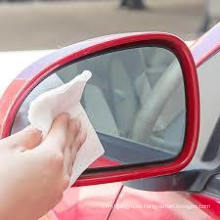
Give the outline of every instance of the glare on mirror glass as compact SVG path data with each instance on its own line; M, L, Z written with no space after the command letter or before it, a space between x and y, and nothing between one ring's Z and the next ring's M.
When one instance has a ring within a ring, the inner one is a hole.
M91 122L98 133L100 139L105 149L105 162L102 166L110 166L118 164L133 164L162 161L176 157L182 149L185 131L185 95L184 82L181 67L175 55L170 51L166 49L158 47L139 47L137 48L129 48L97 55L80 61L69 64L54 72L33 90L19 109L12 129L12 133L22 129L28 124L27 117L28 106L31 101L40 94L44 92L68 82L84 70L91 70L93 77L89 81L83 94L81 102L85 109Z

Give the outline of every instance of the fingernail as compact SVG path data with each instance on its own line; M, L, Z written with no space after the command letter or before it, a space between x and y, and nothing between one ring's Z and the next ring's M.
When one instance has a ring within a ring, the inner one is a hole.
M24 129L27 130L29 132L35 133L38 134L42 139L43 134L41 130L38 129L31 125L29 125Z
M60 118L64 118L68 120L69 120L70 116L70 114L66 112L62 112L64 113L61 113L57 115L56 114L55 120L59 118L60 120Z
M64 113L63 113L69 120L70 118L70 113L66 112Z
M32 125L31 124L29 125L25 128L25 130L29 130L38 132L42 132L41 131Z

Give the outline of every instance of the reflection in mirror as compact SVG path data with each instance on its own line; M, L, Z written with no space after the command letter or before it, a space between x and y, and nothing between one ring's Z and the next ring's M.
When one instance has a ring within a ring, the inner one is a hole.
M149 47L141 47L129 48L96 55L76 62L71 63L59 69L54 72L37 86L32 91L21 106L18 112L12 129L12 133L19 131L28 124L27 118L27 114L29 103L40 94L44 92L68 82L84 70L89 70L93 73L93 77L88 83L83 94L81 102L85 109L91 122L98 133L100 139L105 149L105 157L94 163L92 167L134 164L150 162L156 162L174 158L179 154L182 148L184 139L186 118L184 81L180 65L176 57L171 51L164 48L151 46Z

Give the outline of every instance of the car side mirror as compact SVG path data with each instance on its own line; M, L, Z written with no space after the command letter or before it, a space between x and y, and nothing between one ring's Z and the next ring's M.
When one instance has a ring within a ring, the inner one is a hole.
M197 75L193 58L190 51L183 41L173 35L166 33L153 33L136 33L113 35L97 38L75 44L58 50L34 63L19 74L4 93L0 106L2 112L0 118L0 125L1 137L3 138L22 129L28 124L27 113L30 102L39 95L44 92L68 82L85 69L92 71L93 76L86 87L81 101L105 149L105 155L96 161L80 176L75 185L80 186L138 179L173 174L183 169L191 160L196 149L199 131L199 97Z

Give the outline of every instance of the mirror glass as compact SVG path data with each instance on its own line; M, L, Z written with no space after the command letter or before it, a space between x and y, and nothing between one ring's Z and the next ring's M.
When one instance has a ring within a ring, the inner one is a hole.
M84 70L89 70L93 73L93 77L89 81L85 89L81 102L85 109L92 124L96 130L101 141L105 149L105 155L94 163L91 168L138 164L143 163L163 161L174 158L181 152L184 140L186 117L184 80L180 64L174 53L165 48L151 45L151 46L132 47L114 50L102 53L73 62L58 69L52 73L32 90L18 111L12 129L13 134L28 125L27 114L30 102L44 92L68 82Z

